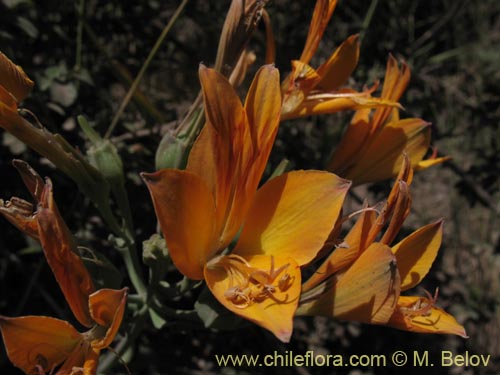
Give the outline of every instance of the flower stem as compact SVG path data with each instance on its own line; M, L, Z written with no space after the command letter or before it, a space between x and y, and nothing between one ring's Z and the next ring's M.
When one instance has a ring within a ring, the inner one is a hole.
M142 66L139 72L122 102L109 127L104 137L106 139L110 137L120 118L123 112L128 104L139 84L143 76L150 64L162 43L175 22L178 18L189 0L183 0L176 10L174 14L168 23L163 30L149 54L146 60Z

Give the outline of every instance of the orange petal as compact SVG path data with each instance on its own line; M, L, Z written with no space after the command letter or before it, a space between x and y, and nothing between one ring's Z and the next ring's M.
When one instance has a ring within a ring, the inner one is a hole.
M374 324L383 324L387 322L393 313L399 294L399 284L400 280L394 256L388 246L378 243L373 243L360 256L348 270L339 277L338 281L334 282L333 287L325 292L319 299L299 307L298 313L304 315L323 315L348 320Z
M45 184L43 180L35 170L27 163L21 160L16 159L11 162L17 170L21 177L25 185L37 204L42 198L42 193L44 189Z
M276 45L270 17L267 11L263 8L262 16L262 20L264 24L265 28L266 49L265 60L265 64L271 64L275 63L276 59Z
M315 70L307 64L301 61L294 60L291 62L292 70L290 73L284 80L281 86L283 94L283 102L281 110L282 112L282 119L288 119L291 114L296 112L309 93L317 84L322 79Z
M428 272L437 255L439 248L441 244L443 227L443 219L436 222L425 226L415 231L400 242L392 247L392 250L396 256L398 269L402 280L401 287L403 291L418 285Z
M21 67L16 65L6 56L0 51L0 85L2 86L15 97L18 102L22 101L32 90L34 83L25 73Z
M352 180L355 185L387 179L397 175L403 159L403 153L405 152L409 155L412 166L417 165L422 159L429 147L430 139L430 124L420 119L412 118L389 123L382 130L371 142L360 156L357 163L350 168L343 176L344 177Z
M0 199L0 213L10 222L21 231L27 235L37 240L38 240L38 228L36 216L33 210L33 205L25 200L16 197L12 197L10 200L5 202Z
M332 253L327 257L314 273L303 285L303 290L307 290L317 285L335 273L351 265L352 263L359 255L363 251L367 248L369 244L366 240L370 229L374 224L376 217L375 211L364 211L359 217L356 223L345 237L343 242L346 247L341 247L334 249Z
M307 38L300 60L308 64L315 53L321 40L326 27L329 22L337 3L337 0L317 0L309 28Z
M158 219L173 261L181 273L192 279L203 279L203 266L214 252L218 250L215 233L215 208L213 196L205 182L191 172L171 169L165 169L151 174L142 173L142 176L150 192Z
M454 334L466 338L468 337L463 326L458 323L454 317L443 310L434 306L423 315L413 315L411 306L415 306L423 298L416 296L400 296L397 307L393 315L387 324L392 327L407 331L422 333L447 334ZM426 299L427 303L430 302Z
M36 215L32 204L22 199L13 196L9 201L5 202L0 199L0 213L8 220L20 230L29 236L37 240L38 240L38 227L36 219ZM40 176L26 163L20 160L13 160L13 164L20 174L26 186L37 204L40 201L45 184Z
M234 253L241 255L254 255L261 254L272 255L285 254L295 259L299 265L306 264L314 258L327 239L339 215L346 194L350 186L350 182L328 172L316 171L294 171L272 179L259 189L252 204Z
M95 349L102 349L108 347L112 342L118 331L122 321L125 309L128 292L128 288L124 288L120 290L106 289L101 289L91 295L89 299L89 307L90 313L95 322L101 326L107 328L107 330L104 337L93 340L91 346Z
M386 231L392 236L392 233L398 233L402 226L404 219L409 212L411 204L411 196L409 192L409 187L413 177L413 169L411 168L410 161L407 154L403 152L403 158L398 176L390 192L387 200L384 206L380 212L374 224L371 228L366 239L367 243L373 242L388 222L390 223Z
M53 199L52 188L50 180L47 181L37 215L38 223L38 230L40 241L48 263L74 315L82 325L89 327L93 325L93 321L90 316L88 308L88 296L95 291L94 286L90 276L81 259L77 254L77 250L72 236L68 228L59 213Z
M269 157L278 129L280 116L281 98L278 70L270 65L262 67L256 74L247 96L245 104L245 111L247 115L249 126L244 129L243 137L245 144L241 154L240 178L236 183L232 207L226 222L225 233L222 234L222 242L231 241L239 230L251 204Z
M282 267L281 271L274 280L267 280L268 288L274 291L267 294L257 285L255 280L249 282L239 273L233 273L234 269L221 266L226 260L228 256L223 256L212 261L205 267L205 278L209 288L220 303L236 314L270 331L279 339L284 342L289 342L293 328L293 317L298 303L301 286L301 275L299 266L292 258L285 256L257 256L241 257L251 266L247 269L250 273L255 271L255 278L263 282L267 281L260 278L266 273L271 274ZM241 298L235 294L240 292ZM286 280L285 284L281 282Z
M40 316L29 316L13 318L0 316L0 327L8 357L13 364L22 370L27 374L38 374L37 365L43 369L43 373L49 373L56 367L65 361L70 354L76 349L83 340L82 336L68 322L53 318Z
M357 34L349 37L340 45L328 60L317 69L318 74L321 76L321 80L318 84L318 88L324 91L332 91L336 90L345 84L357 65L359 57L359 35Z
M15 99L4 87L0 85L0 127L11 133L18 138L22 139L21 136L27 132L23 132L23 124L24 126L28 125L24 119L19 115L17 111L18 107ZM19 135L17 134L22 133Z
M96 375L97 367L98 363L99 351L94 350L91 346L89 342L84 340L78 345L75 348L67 358L62 366L57 370L56 375Z
M17 115L17 105L16 98L0 84L0 114L3 118L8 112L6 111L9 111L11 115Z
M205 181L213 196L215 197L217 180L216 157L215 141L214 140L217 136L213 127L207 124L201 129L201 130L189 154L186 170L195 174Z
M395 187L397 187L397 197L392 209L390 208L391 204L390 200L391 196L390 195L387 204L388 210L383 214L392 215L388 226L385 232L379 242L389 245L391 244L398 234L405 220L410 212L412 201L409 186L405 181L397 180L391 192L393 192Z
M370 127L370 114L371 110L366 108L356 111L352 119L340 141L333 154L328 165L327 170L331 171L340 175L344 175L355 161L358 160L364 145L369 141Z
M241 165L243 156L254 152L252 143L243 138L248 127L248 123L243 106L235 90L224 76L212 69L207 68L201 65L199 71L199 75L203 93L205 113L207 120L206 127L213 127L210 131L206 132L204 141L194 147L204 147L201 151L194 150L194 158L188 161L188 170L205 179L208 184L215 184L208 187L215 192L214 196L216 212L215 232L222 237L222 247L227 246L239 228L242 223L233 223L232 229L238 227L234 233L228 231L224 234L228 216L229 216L234 202L234 191L238 183L242 182ZM207 159L202 153L208 151L214 154ZM239 201L246 197L239 197ZM213 171L204 171L211 168Z
M390 54L386 69L385 78L381 95L381 98L392 101L398 102L408 85L410 78L410 70L407 64L403 63L400 70L397 60ZM379 108L374 113L372 121L372 134L378 132L379 130L391 115L392 109L388 108Z

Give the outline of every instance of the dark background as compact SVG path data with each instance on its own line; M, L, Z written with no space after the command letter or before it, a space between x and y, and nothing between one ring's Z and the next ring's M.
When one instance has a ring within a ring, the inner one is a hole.
M266 373L263 368L218 368L214 354L269 354L290 351L300 354L312 349L317 354L389 354L396 350L465 353L492 354L489 368L380 368L338 369L337 373L364 374L408 373L495 374L500 372L500 245L499 241L500 55L500 2L495 0L473 1L454 0L418 1L407 0L340 1L311 66L318 66L349 35L362 32L361 58L349 84L356 89L382 78L389 52L409 63L413 77L401 103L407 108L403 116L420 117L433 123L433 141L440 153L452 156L452 161L416 175L413 185L413 210L404 227L406 233L441 217L446 218L443 244L437 260L417 293L440 287L439 305L456 316L465 326L470 338L416 334L322 318L297 319L291 344L281 344L267 332L253 325L230 333L187 328L172 324L158 332L148 326L138 341L130 369L135 374ZM0 0L0 49L27 72L36 82L34 92L22 105L32 110L49 130L60 133L75 146L85 149L85 141L74 119L83 113L103 135L128 88L112 62L120 62L134 78L179 1L83 1L88 28L78 43L78 8L83 2ZM154 152L160 139L159 131L173 125L194 99L199 88L197 76L198 63L212 64L229 1L191 0L150 66L140 87L161 115L161 119L144 114L136 104L130 104L113 136L125 163L139 241L144 240L154 232L157 225L147 192L137 173L154 170ZM0 313L7 316L42 315L73 319L37 245L23 236L2 218L0 240ZM42 176L50 176L61 212L79 241L103 252L123 270L121 261L106 239L108 235L92 205L82 197L75 185L46 161L2 131L0 151L1 198L29 197L10 162L13 157L28 161ZM275 165L284 157L290 159L294 168L321 168L349 120L349 113L283 122L270 164ZM291 60L300 56L315 1L274 0L266 7L273 21L277 47L277 66L285 75ZM355 194L369 199L372 204L384 198L391 184L387 182L358 188ZM269 373L327 374L332 368L267 369ZM258 30L250 46L260 57L264 49L262 29ZM0 349L0 374L17 373ZM119 365L113 373L126 373ZM261 56L253 68L263 62Z

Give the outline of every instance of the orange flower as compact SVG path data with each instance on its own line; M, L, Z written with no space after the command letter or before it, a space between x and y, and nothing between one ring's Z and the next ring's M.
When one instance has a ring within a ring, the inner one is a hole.
M395 245L390 246L409 212L411 200L408 187L411 182L412 174L409 159L405 157L403 167L384 207L378 216L373 209L365 208L341 246L332 252L309 280L304 283L301 305L297 311L298 315L323 315L373 324L381 324L416 332L456 334L466 338L465 329L449 314L435 306L437 296L417 297L400 296L400 292L405 291L418 285L428 272L437 255L442 240L442 220L420 228ZM387 228L379 240L375 242L382 229L387 223Z
M343 87L354 70L358 62L359 56L359 35L353 35L347 38L324 63L315 69L308 65L317 49L323 34L336 6L337 0L318 0L314 10L306 42L300 59L292 61L292 70L282 83L283 103L281 116L282 120L318 114L332 113L340 111L383 106L395 107L400 106L396 102L372 97L371 93L376 90L377 85L359 92Z
M200 75L207 122L190 153L187 170L164 169L152 174L142 174L150 191L160 225L173 260L180 272L192 279L205 279L213 295L229 310L271 331L283 342L289 341L293 326L292 319L297 305L301 287L300 267L312 260L324 244L339 214L343 200L350 183L330 173L318 171L295 171L272 179L257 190L277 132L281 105L278 70L271 66L264 66L257 73L243 105L228 81L214 70L200 66ZM225 251L240 231L239 239L230 253Z
M15 164L38 205L37 211L29 214L27 209L21 212L16 210L17 205L5 204L0 210L13 223L40 241L48 263L70 307L78 321L84 326L90 328L87 332L80 333L68 322L53 318L41 316L8 317L0 316L0 327L8 356L12 363L28 374L53 373L57 367L57 375L75 374L91 375L96 373L99 352L110 345L116 334L123 318L127 293L127 288L120 290L103 289L96 291L92 281L81 259L77 254L77 250L70 232L59 213L52 194L52 184L48 178L45 182L25 163L16 160ZM36 236L32 235L36 227Z
M431 133L430 124L418 118L400 119L398 108L380 107L373 111L369 109L360 109L354 115L340 143L332 156L327 169L353 181L354 185L382 180L396 176L403 159L404 151L409 155L412 167L418 171L440 163L450 158L447 157L437 158L435 154L426 160L422 160L429 148ZM381 96L383 100L398 102L407 86L410 78L410 71L407 65L403 63L400 69L395 58L390 56L387 65L385 80Z

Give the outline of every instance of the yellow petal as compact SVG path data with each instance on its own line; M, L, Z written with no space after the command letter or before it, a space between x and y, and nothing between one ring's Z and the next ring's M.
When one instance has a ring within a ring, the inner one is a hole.
M328 164L327 170L331 171L340 175L345 175L346 171L350 168L352 164L358 160L364 145L368 142L369 138L371 124L370 123L370 114L371 110L366 108L356 111L349 125L346 129Z
M261 254L272 255L285 254L295 259L300 266L311 261L323 246L335 224L343 204L344 198L350 186L350 182L328 172L316 171L294 171L275 178L267 182L257 193L250 209L234 253L241 255L256 255Z
M91 346L95 349L102 349L108 347L112 342L118 331L122 321L126 305L128 291L127 287L120 290L106 289L101 289L91 295L89 299L89 307L90 313L95 322L101 326L107 328L104 337L93 340Z
M258 256L240 257L241 263L233 267L230 262L239 260L228 260L232 256L223 256L210 262L205 268L205 277L208 287L221 304L236 314L270 331L279 339L284 342L289 342L293 328L293 317L298 303L301 286L301 277L300 268L292 258L285 256ZM266 278L274 273L278 273L274 277ZM247 261L248 265L242 264Z
M429 124L420 119L413 118L387 124L371 142L360 156L357 163L350 168L343 176L344 177L352 180L355 185L387 179L397 175L405 152L409 155L412 166L417 165L422 159L429 147L430 139L430 129Z
M204 265L212 253L217 250L214 224L215 220L215 207L213 197L208 187L204 181L189 171L185 171L169 169L165 169L151 174L142 173L142 176L147 185L150 192L158 219L173 261L181 273L192 279L202 279Z
M391 248L396 257L399 272L402 280L401 287L402 291L409 289L419 284L428 272L437 255L439 248L441 244L443 227L443 219L436 222L425 226L415 231L400 242Z
M332 288L326 291L319 299L299 307L298 313L302 315L321 315L330 316L342 319L374 324L383 324L387 322L393 313L400 292L399 285L400 280L394 256L388 246L378 243L372 243L360 256L348 270L339 277L338 281L334 280Z
M356 34L349 37L340 45L328 60L317 69L318 74L321 76L321 80L318 84L318 88L324 91L332 91L336 90L346 83L348 79L354 70L357 64L359 56L359 35Z
M25 73L20 66L15 65L7 56L0 52L0 85L2 86L15 97L18 102L22 101L32 90L34 83Z
M421 333L448 334L452 334L467 338L467 335L463 326L458 323L454 317L438 307L432 306L422 315L415 313L415 310L428 309L425 307L417 306L416 304L423 305L420 301L425 300L425 303L431 303L428 299L416 296L400 296L396 310L388 323L388 325L402 330Z
M254 155L253 160L258 161L259 166L256 174L260 177L268 158L278 128L281 103L281 96L279 76L279 71L271 65L266 65L259 69L255 76L246 98L245 105L245 111L250 125L249 130L250 141L245 139L246 142L251 141L253 145Z
M88 308L88 296L95 291L92 280L79 255L77 255L77 249L72 236L64 221L58 211L53 198L51 181L47 180L37 215L38 223L38 230L40 241L48 263L74 315L82 325L89 327L93 325Z
M340 95L335 96L333 93L331 99L320 95L316 97L313 96L309 97L298 106L295 110L282 114L281 120L284 120L322 114L329 114L341 111L356 110L367 108L385 107L392 108L400 107L400 105L393 101L367 96L360 96L359 93Z
M323 34L337 4L337 0L317 0L309 28L307 38L300 60L308 64L315 53L322 38Z
M22 370L27 374L38 374L37 365L42 367L44 373L49 373L55 367L63 363L83 339L81 335L68 322L48 317L38 316L29 316L13 318L0 316L0 327L8 357L13 364Z
M374 211L364 211L359 217L357 221L345 238L343 242L346 247L341 247L334 249L332 253L327 257L314 273L303 285L303 291L308 290L322 282L335 273L351 265L352 263L359 255L363 251L368 247L369 243L366 242L367 236L376 219L376 215Z
M423 160L417 163L415 167L415 171L421 171L436 165L438 165L446 161L451 160L451 156L445 156L443 157L435 158L431 158Z

